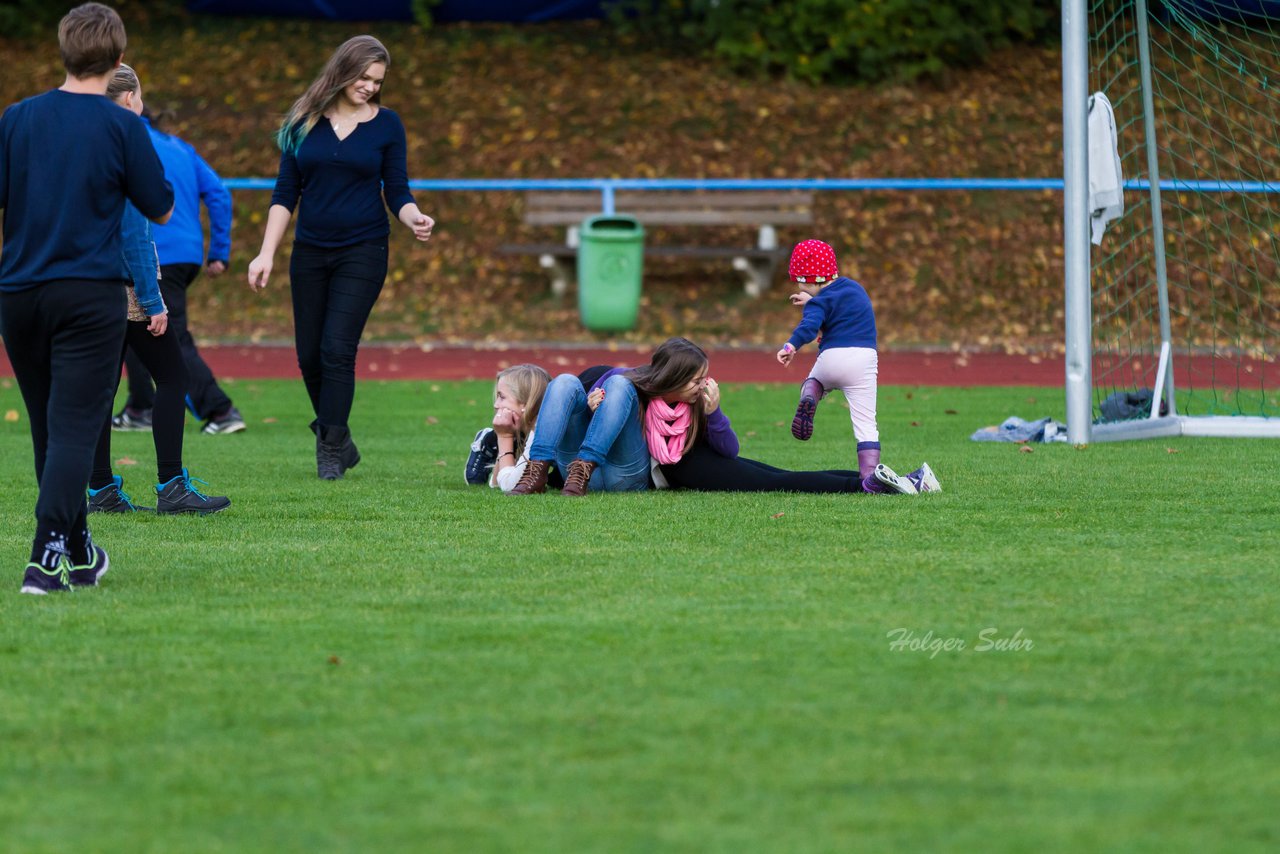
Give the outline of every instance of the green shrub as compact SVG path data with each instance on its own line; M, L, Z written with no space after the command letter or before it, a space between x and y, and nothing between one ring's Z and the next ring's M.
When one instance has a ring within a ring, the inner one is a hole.
M70 7L49 3L45 0L12 0L0 6L0 32L6 36L17 38L25 38L53 28Z
M0 10L0 36L24 39L35 37L56 37L57 25L67 12L79 4L78 0L64 0L60 3L47 0L3 0ZM124 22L127 30L131 27L168 19L181 19L187 16L183 0L103 0L117 10Z
M738 70L785 74L809 81L909 79L938 76L947 69L981 63L992 51L1019 42L1045 41L1056 36L1059 18L1057 0L759 0L618 0L610 5L610 18L621 31L688 50L710 51Z

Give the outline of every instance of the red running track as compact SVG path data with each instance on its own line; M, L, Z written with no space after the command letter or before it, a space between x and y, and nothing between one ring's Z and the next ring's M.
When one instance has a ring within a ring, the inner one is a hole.
M357 372L361 379L424 379L439 380L490 379L503 367L526 362L538 363L552 373L576 372L593 365L637 365L647 362L652 347L583 348L543 345L477 349L472 347L364 345L360 350ZM880 384L960 386L1005 385L1055 386L1063 383L1063 365L1061 356L1022 356L988 353L889 351L880 353ZM299 376L292 347L256 345L203 346L200 351L217 377L231 379L290 378ZM713 377L722 382L802 382L814 355L804 352L790 369L778 364L771 350L722 349L709 351ZM0 349L0 375L13 376L7 358Z
M501 368L525 362L540 364L552 373L576 372L593 365L638 365L647 361L652 347L584 347L541 345L482 348L453 346L369 345L361 347L357 370L359 378L433 380L491 379ZM1062 386L1064 382L1063 356L937 351L900 351L891 349L880 352L880 385L989 386ZM223 345L202 347L201 352L217 377L231 379L290 378L298 376L294 351L287 345ZM709 351L713 377L722 382L801 382L812 362L813 351L804 351L790 369L777 364L771 349L713 349ZM1175 370L1182 378L1202 378L1228 368L1224 359L1176 356ZM1252 360L1244 366L1249 378L1270 388L1280 387L1280 363ZM12 371L4 351L0 347L0 376L12 377ZM1154 374L1154 365L1133 364L1135 375ZM1233 362L1229 369L1234 375L1239 369Z

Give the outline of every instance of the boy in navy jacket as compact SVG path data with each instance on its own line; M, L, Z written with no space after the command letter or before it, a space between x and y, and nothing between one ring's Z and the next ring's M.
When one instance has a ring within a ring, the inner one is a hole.
M20 591L40 595L95 584L108 568L107 553L92 541L87 525L85 496L99 427L110 411L126 324L126 278L121 241L121 223L126 199L153 222L167 221L174 197L142 121L105 97L109 80L124 56L125 28L114 9L90 2L69 11L59 25L59 45L67 75L62 87L10 106L0 118L0 206L4 211L4 238L0 256L0 330L28 412L39 492L36 508L36 533Z

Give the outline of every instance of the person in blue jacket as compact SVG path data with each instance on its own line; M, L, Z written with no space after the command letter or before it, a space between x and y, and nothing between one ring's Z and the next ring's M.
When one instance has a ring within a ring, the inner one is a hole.
M161 295L160 276L150 223L130 204L126 204L121 227L124 259L132 284L127 290L128 303L125 345L139 355L156 379L153 437L157 460L156 511L161 514L196 513L203 515L223 510L231 504L228 498L201 494L183 463L184 400L187 377L182 354ZM89 512L135 513L139 508L123 490L123 477L113 474L111 462L111 418L104 414L89 481ZM143 105L141 84L133 69L123 64L114 72L106 96L123 108L141 115ZM124 359L124 347L117 358Z
M386 47L370 35L351 37L338 48L303 95L290 107L276 137L282 154L260 253L248 266L249 287L259 291L267 286L277 250L296 207L298 216L289 269L298 363L315 415L311 428L315 434L317 474L321 479L337 480L361 460L348 426L354 398L358 342L387 275L389 227L387 209L422 242L430 239L435 220L420 211L409 190L405 129L398 115L380 104L380 94L390 60Z
M28 413L39 492L35 508L36 528L20 591L40 595L96 585L109 566L107 552L89 534L85 494L100 426L110 415L125 330L127 273L123 261L121 227L126 201L153 222L165 222L172 212L173 194L142 120L103 97L126 46L126 30L116 11L102 4L86 2L62 17L57 36L67 78L59 88L12 104L0 118L0 208L4 210L0 270L0 331Z
M178 342L187 373L186 402L193 414L204 422L202 432L209 435L225 435L245 430L245 421L201 355L189 329L187 292L204 267L214 279L226 271L229 259L232 212L231 196L218 175L186 141L161 131L157 118L144 111L142 116L175 194L174 214L169 222L152 230L162 276L160 289L169 311L169 324ZM155 396L152 376L132 347L126 355L129 394L123 409L111 419L115 430L150 430ZM206 263L205 234L200 215L201 202L208 212L209 238Z

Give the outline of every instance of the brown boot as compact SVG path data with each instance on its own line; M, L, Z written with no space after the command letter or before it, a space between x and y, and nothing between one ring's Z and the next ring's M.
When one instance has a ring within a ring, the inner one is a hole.
M525 495L545 492L550 461L531 460L527 462L524 472L516 486L512 489L510 494L517 495Z
M566 481L561 494L567 496L583 497L589 490L588 484L591 476L596 467L596 463L575 459L570 464L566 477Z

